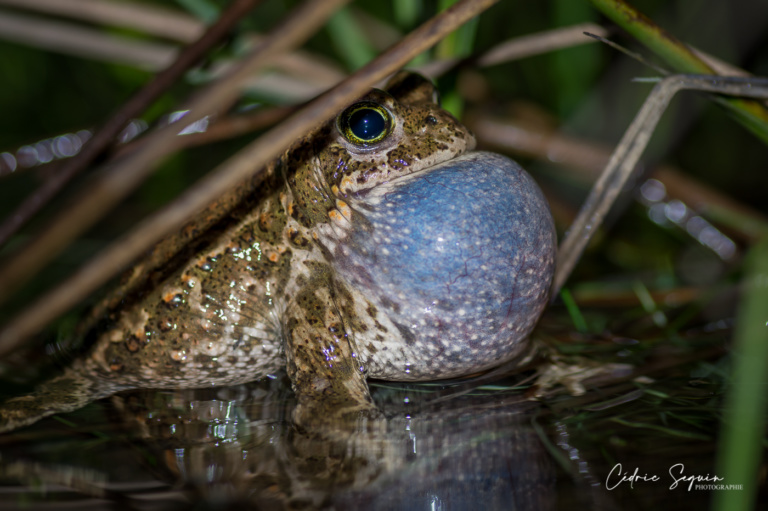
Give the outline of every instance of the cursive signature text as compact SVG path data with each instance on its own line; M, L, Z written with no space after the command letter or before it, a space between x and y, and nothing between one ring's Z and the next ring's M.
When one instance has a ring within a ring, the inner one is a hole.
M629 483L630 488L634 489L634 483L647 482L658 482L662 478L656 474L640 473L639 467L635 467L633 471L624 471L623 467L621 463L617 463L611 470L606 478L605 485L608 490L612 490L625 483ZM685 468L683 463L679 463L674 465L670 466L668 472L673 481L668 489L672 490L676 489L680 483L688 482L688 492L693 488L694 483L709 482L719 482L725 479L714 475L686 475L684 472Z

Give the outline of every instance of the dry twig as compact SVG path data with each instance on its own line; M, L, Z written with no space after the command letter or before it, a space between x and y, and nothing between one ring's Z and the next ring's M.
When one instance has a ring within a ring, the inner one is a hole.
M66 22L47 20L36 17L0 11L0 38L42 49L71 54L81 57L108 62L115 62L153 72L163 68L172 60L177 48L167 43L151 42L107 34L101 30L81 26Z
M608 31L599 25L592 23L585 23L556 29L539 32L514 38L495 46L472 61L474 65L481 67L487 67L503 63L578 45L591 43L594 41L584 35L585 30L604 36L608 36ZM441 75L459 63L460 59L453 58L432 61L420 67L419 71L427 76L436 77Z
M95 0L0 0L0 4L44 13L65 16L75 19L137 30L145 33L186 43L191 43L202 35L205 29L204 25L190 15L145 3Z
M18 207L0 226L0 246L4 243L62 189L64 185L96 159L115 139L128 123L148 107L189 69L194 65L215 45L223 39L237 22L262 0L235 0L214 25L210 27L200 39L185 49L171 66L159 74L147 85L125 103L85 145L80 153L65 164L24 201ZM0 275L0 283L5 280Z
M556 297L569 276L587 244L599 227L619 194L632 176L640 157L648 142L660 118L673 96L680 90L691 89L736 96L755 98L768 98L768 79L746 79L742 77L719 77L711 75L672 75L660 81L654 88L628 128L605 169L597 181L559 248L557 258L557 265L552 290L552 297Z

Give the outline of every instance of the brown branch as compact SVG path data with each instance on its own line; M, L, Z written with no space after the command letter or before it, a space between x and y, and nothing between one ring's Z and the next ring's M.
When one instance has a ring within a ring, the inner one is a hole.
M585 247L597 231L621 190L636 171L636 165L669 102L679 90L692 89L735 96L764 99L768 97L768 80L722 77L707 75L672 75L660 81L654 88L637 114L614 151L609 162L596 182L569 231L566 234L558 250L555 273L552 289L552 296L556 297L578 261Z
M353 99L360 96L373 84L394 72L420 53L434 45L443 37L494 4L498 0L462 0L425 23L394 46L328 92L245 148L222 164L168 207L144 222L81 268L72 276L15 317L0 333L0 354L5 354L57 316L105 282L167 233L179 228L188 218L270 161L308 131L334 115ZM276 31L283 34L288 32L285 25ZM243 66L251 73L252 61ZM141 165L149 165L151 161L140 159ZM326 5L332 2L325 0L319 4ZM310 18L303 13L303 19Z
M177 50L176 46L164 43L150 42L108 34L103 31L65 22L47 20L40 18L0 11L0 38L11 41L50 51L75 55L80 57L109 62L115 62L154 72L171 62Z
M183 74L200 60L209 50L223 39L245 14L257 5L262 0L234 0L230 6L202 37L183 51L172 65L158 75L148 84L124 104L84 146L80 153L68 161L59 172L47 180L12 213L0 226L0 246L4 243L61 190L64 185L96 159L114 140L132 118L136 117L148 107L162 94L172 86ZM0 283L5 280L0 275ZM25 274L21 273L22 280Z
M545 53L556 50L595 42L584 35L585 31L607 36L608 31L601 26L593 23L586 23L515 37L496 46L474 59L470 59L473 64L479 67L486 67ZM432 61L418 68L419 71L427 76L436 77L441 75L461 62L461 59L452 58Z
M191 43L202 35L205 29L204 24L185 13L143 3L94 0L0 0L0 4L49 14L53 14L96 23L133 29L149 34L186 43Z

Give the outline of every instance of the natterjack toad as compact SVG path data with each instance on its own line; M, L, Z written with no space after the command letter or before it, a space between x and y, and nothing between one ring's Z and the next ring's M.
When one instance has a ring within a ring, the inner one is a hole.
M350 412L372 408L365 378L418 381L452 377L482 371L518 356L547 301L554 266L555 236L551 215L539 188L515 162L496 154L472 151L476 142L467 129L438 105L433 85L418 75L400 72L387 86L387 92L375 90L296 144L281 159L256 196L249 197L201 240L190 258L173 263L154 286L127 297L93 337L91 349L60 376L41 386L34 394L10 400L1 407L2 429L11 429L53 413L70 410L120 390L139 387L168 388L235 384L261 378L286 366L299 400L299 409Z

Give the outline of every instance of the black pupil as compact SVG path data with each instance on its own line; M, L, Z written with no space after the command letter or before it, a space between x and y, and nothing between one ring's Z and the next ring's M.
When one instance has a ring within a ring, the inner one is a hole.
M353 113L349 119L349 128L352 133L361 140L368 141L377 138L386 128L384 117L376 110L369 108L361 108Z

